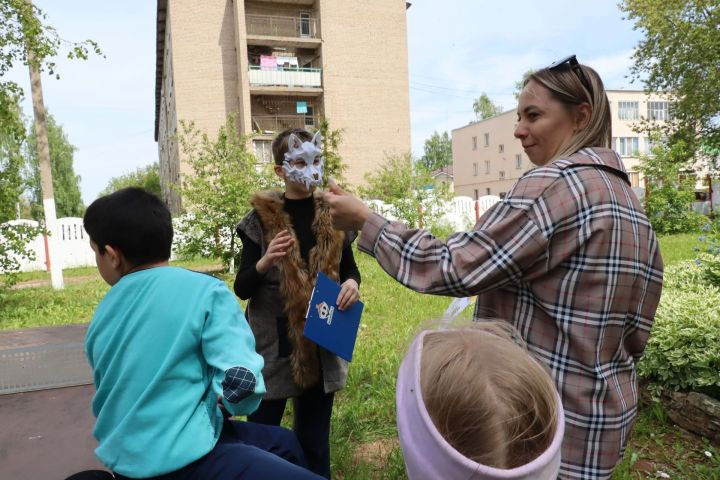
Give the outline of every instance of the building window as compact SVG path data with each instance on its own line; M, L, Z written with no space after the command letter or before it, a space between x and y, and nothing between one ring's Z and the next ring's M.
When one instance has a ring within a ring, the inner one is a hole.
M617 149L618 153L622 156L637 156L639 149L639 137L617 137Z
M486 195L491 195L491 189L492 188L488 187L486 189Z
M473 174L474 176L478 176L479 173L478 164L476 161L474 164L473 162Z
M629 179L631 184L631 187L639 187L640 185L639 178L639 174L638 172L634 172L630 171L632 172L628 172Z
M484 146L487 147L489 146L490 142L490 135L489 133L485 133L484 136Z
M506 192L500 192L498 195L500 199L504 199L506 196Z
M666 121L670 120L669 102L663 101L649 101L648 104L648 120Z
M516 169L522 169L522 158L521 154L516 154L515 158L516 164Z
M490 173L490 161L485 160L485 173L488 174Z
M474 136L472 138L472 148L473 150L477 150L477 138L478 137Z
M265 140L257 140L253 142L253 147L255 155L259 163L265 164L273 162L272 155L271 141Z
M499 153L504 153L504 144L500 144L499 147Z
M478 200L479 196L479 191L478 189L474 189L474 199L477 200Z
M619 101L618 104L618 116L620 120L637 120L639 117L639 102L635 101L634 102L626 101Z
M645 153L649 155L653 155L652 150L656 147L663 145L667 142L667 137L662 137L658 139L654 140L650 137L645 137Z
M300 12L300 37L311 37L310 20L310 12Z
M499 178L500 180L504 180L505 178L505 171L499 171Z

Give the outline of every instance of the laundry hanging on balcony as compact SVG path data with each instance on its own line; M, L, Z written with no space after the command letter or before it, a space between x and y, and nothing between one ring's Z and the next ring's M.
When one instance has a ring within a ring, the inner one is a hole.
M297 57L293 56L278 56L260 55L260 64L261 70L276 70L286 68L290 68L297 69L299 66Z
M281 68L293 68L297 69L299 65L298 66L298 61L297 57L291 56L276 56L277 62L277 66Z
M276 70L278 65L277 61L277 57L273 56L261 55L260 58L260 64L261 70Z

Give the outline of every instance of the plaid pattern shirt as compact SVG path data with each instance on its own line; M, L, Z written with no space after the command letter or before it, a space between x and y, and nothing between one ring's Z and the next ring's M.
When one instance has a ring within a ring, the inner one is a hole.
M563 399L566 421L560 477L570 479L607 479L622 456L636 415L638 397L635 365L645 348L662 288L662 262L656 237L630 185L619 156L610 149L590 148L525 173L502 201L492 207L479 220L473 231L453 234L445 244L425 231L411 229L373 213L363 227L358 248L374 256L382 267L397 280L415 291L459 297L477 295L474 319L496 317L512 321L527 343L530 350L548 366Z

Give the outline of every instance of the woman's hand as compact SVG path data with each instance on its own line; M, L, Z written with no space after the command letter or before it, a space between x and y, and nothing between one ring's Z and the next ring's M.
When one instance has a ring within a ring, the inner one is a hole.
M361 229L371 212L370 208L357 198L345 192L331 180L328 185L329 185L328 191L323 196L324 202L329 206L334 228L338 230L342 230L347 231L352 230L356 231Z
M359 298L359 290L358 283L353 279L349 279L342 283L340 292L337 298L336 303L340 311L350 308Z
M279 232L271 241L264 255L256 264L256 268L257 272L264 275L271 267L275 265L280 258L286 255L288 250L294 241L294 239L288 230L286 229Z

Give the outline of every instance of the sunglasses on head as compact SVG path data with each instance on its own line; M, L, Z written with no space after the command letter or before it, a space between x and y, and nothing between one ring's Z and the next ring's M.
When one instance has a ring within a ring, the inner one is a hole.
M546 68L550 71L570 69L577 74L581 82L591 96L593 95L592 85L584 73L575 55L573 54L554 62Z

